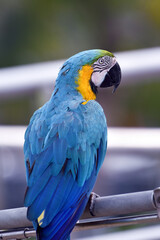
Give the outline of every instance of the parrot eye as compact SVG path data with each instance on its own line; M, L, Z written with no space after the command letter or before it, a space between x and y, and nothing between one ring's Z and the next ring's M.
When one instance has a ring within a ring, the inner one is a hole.
M104 63L104 59L102 58L100 58L99 61L100 64L103 64Z

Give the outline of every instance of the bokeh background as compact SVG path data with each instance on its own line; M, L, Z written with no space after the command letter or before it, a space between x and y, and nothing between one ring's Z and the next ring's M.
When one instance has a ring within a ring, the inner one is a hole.
M119 1L115 0L91 0L84 1L80 0L54 0L40 1L22 0L0 0L0 68L22 65L61 59L65 59L80 51L96 48L109 50L114 53L139 49L155 47L160 45L160 0L136 0L132 1L124 0ZM152 79L137 85L120 86L115 95L110 92L101 91L97 99L102 105L105 111L109 126L116 127L160 127L160 81ZM153 160L152 156L143 157L138 155L133 155L129 157L126 155L119 156L109 154L114 166L120 166L121 170L117 171L110 164L110 171L106 179L106 172L102 171L97 186L96 191L100 191L101 194L112 194L151 189L157 186L160 182L158 176L160 168L159 165L159 155ZM25 181L22 149L7 150L0 147L0 161L3 162L3 166L0 170L1 174L1 183L2 189L0 199L4 198L0 205L0 209L23 206L23 196L25 189ZM27 125L32 114L39 107L48 99L51 93L51 88L46 91L35 91L5 98L0 98L0 125ZM14 159L14 170L10 176L8 173L9 178L3 176L3 171L6 173L11 166L9 159ZM107 181L110 181L108 192L102 189ZM125 175L123 169L123 164L125 167ZM119 164L115 164L118 160Z

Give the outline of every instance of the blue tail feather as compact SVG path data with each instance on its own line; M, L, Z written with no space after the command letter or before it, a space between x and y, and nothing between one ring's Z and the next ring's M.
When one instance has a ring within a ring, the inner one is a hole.
M70 212L67 212L66 215L63 211L58 218L57 220L57 217L55 217L48 226L44 228L38 227L37 231L39 236L41 240L66 240L70 239L69 235L73 228L77 219L80 217L85 207L88 200L88 198L86 195L82 197L77 207L76 205L75 208L70 208ZM57 223L58 221L58 225L57 227ZM68 218L67 216L68 214ZM60 218L61 216L61 220Z

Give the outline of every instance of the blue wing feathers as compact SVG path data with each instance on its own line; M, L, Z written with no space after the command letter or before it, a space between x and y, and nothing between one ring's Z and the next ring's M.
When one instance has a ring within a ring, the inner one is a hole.
M66 157L67 153L66 155L67 149L67 143L65 139L60 139L58 138L54 140L53 143L53 156L54 162L62 166L64 164Z
M37 159L36 164L35 162L34 170L33 170L31 175L30 177L30 181L31 181L37 178L37 177L39 178L48 167L53 161L53 148L51 145L50 147L41 153L37 156L35 156Z
M103 160L106 150L106 125L105 118L101 109L96 106L96 112L100 112L101 117L97 119L90 117L95 108L91 102L81 107L86 111L83 112L81 108L72 102L74 108L74 112L71 108L66 107L61 111L56 109L48 103L36 112L31 119L30 124L26 131L24 149L26 165L28 189L25 198L25 206L28 206L28 218L33 221L35 227L37 227L42 240L59 239L66 239L74 226L76 221L82 213L93 186L98 172ZM37 219L44 210L44 216L41 227L38 226ZM30 167L33 166L32 172L29 168L27 161L29 161ZM47 112L50 108L52 112ZM99 122L95 124L98 120Z
M84 164L82 165L83 164L79 164L77 175L77 179L76 179L79 186L83 186L86 179L87 179L88 165L85 166Z
M77 183L75 181L71 190L71 199L66 199L67 205L63 208L62 209L59 214L55 216L47 227L42 230L40 227L39 230L41 233L41 239L49 240L50 239L54 240L59 239L65 239L65 236L67 236L74 226L75 222L75 219L78 219L82 213L88 200L90 194L90 190L91 190L94 184L96 177L96 171L93 171L91 177L85 183L83 187L79 187ZM71 205L71 202L75 204Z
M46 185L51 175L51 170L49 166L44 172L39 179L39 181L36 181L33 185L32 183L31 188L29 184L28 185L28 189L25 197L25 201L24 202L25 206L29 206L35 199L43 189Z
M54 217L56 216L65 203L67 195L69 194L68 191L70 187L69 185L73 186L71 185L74 184L70 180L71 175L66 177L61 178L61 180L58 185L55 192L50 201L47 208L46 207L45 219L42 225L43 226L45 227L46 226L50 223L53 218Z
M50 179L43 190L37 195L34 201L30 206L28 209L28 217L30 220L34 220L38 218L43 211L43 210L47 208L48 204L50 201L62 177L62 175L58 175L58 177L51 177Z
M55 235L53 231L52 232L50 235L50 240L53 235L55 237L51 239L58 239L63 240L61 239L66 239L66 238L69 234L72 229L73 229L75 222L80 216L82 213L84 209L88 199L84 196L81 201L80 201L78 205L76 205L76 209L71 209L72 216L71 214L67 214L71 217L67 219L67 222L65 218L65 220L62 226L62 223L61 225L61 229L59 226L58 232L57 230Z

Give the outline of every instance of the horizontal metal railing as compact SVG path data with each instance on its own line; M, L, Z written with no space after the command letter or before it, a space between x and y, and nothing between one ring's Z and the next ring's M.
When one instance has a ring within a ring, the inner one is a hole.
M65 60L60 60L58 61L54 61L39 63L25 65L12 67L2 68L0 70L0 98L9 97L13 94L14 95L20 93L37 89L49 86L54 87L54 82L57 76L59 70L61 66ZM156 79L160 80L160 47L154 47L156 48L145 49L130 51L115 53L115 54L120 65L122 70L122 81L121 86L131 84L136 84L148 80Z
M77 223L73 231L77 231L89 229L107 227L105 226L112 227L126 226L138 224L156 223L160 221L159 216L160 218L160 188L155 189L155 190L125 194L118 195L112 196L100 197L95 194L92 194L90 199L84 212L81 218ZM14 209L4 210L0 211L0 239L12 239L14 238L18 239L30 237L35 237L35 230L34 230L31 222L27 220L26 215L27 208L20 208Z
M116 127L109 127L108 130L108 151L136 151L147 152L149 151L155 153L160 152L160 128L130 128L120 127L122 128ZM0 138L0 146L3 147L18 147L22 148L24 143L24 135L26 128L25 126L0 126L0 136L4 136Z

